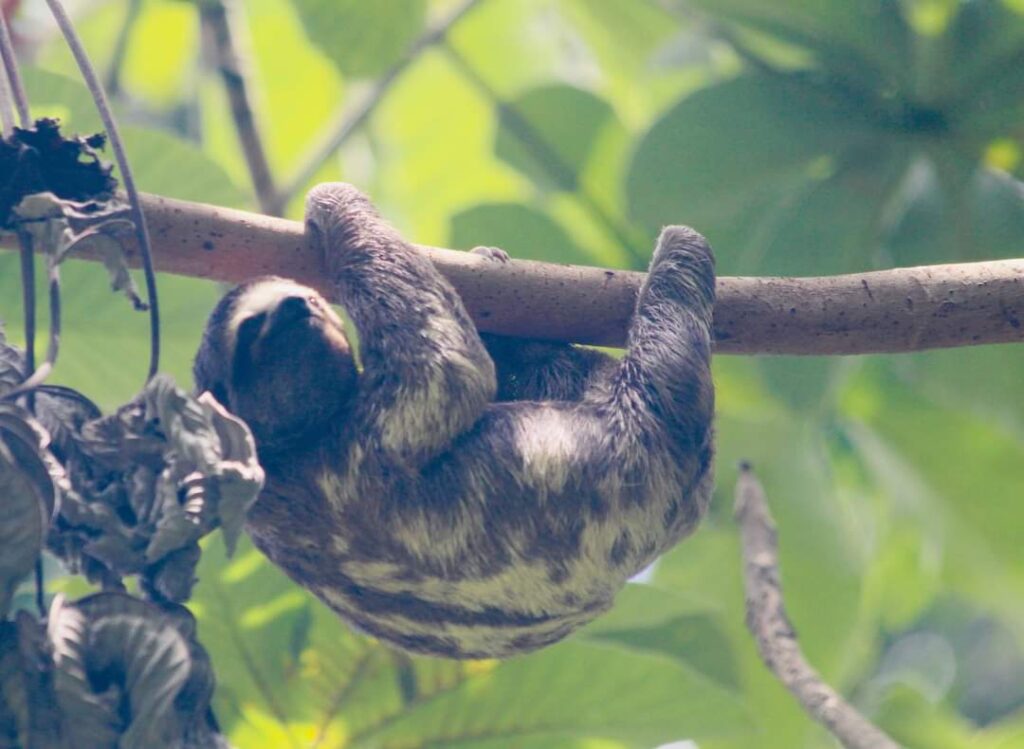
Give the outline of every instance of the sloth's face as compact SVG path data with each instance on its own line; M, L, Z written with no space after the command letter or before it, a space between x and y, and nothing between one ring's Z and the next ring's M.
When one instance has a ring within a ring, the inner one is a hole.
M356 372L351 350L340 319L323 297L313 289L282 279L266 279L245 285L224 300L228 307L221 311L222 338L220 348L223 364L221 393L213 393L249 424L260 447L299 438L335 418L355 390Z

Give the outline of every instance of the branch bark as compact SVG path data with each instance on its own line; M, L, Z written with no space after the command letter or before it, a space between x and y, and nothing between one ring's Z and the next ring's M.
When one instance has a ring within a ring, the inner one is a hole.
M805 659L785 610L780 579L776 528L768 508L763 489L748 465L741 467L735 491L735 514L741 528L746 593L747 627L755 637L762 660L814 719L821 723L848 749L899 749L899 745L871 723L820 677Z
M1024 341L1024 259L928 266L817 278L719 277L715 313L716 352L734 354L860 354ZM525 261L501 264L464 252L422 246L424 252L459 291L478 326L488 332L610 346L623 346L637 291L644 277L642 273ZM158 271L235 283L262 274L284 275L328 293L319 258L304 243L301 223L247 212L150 195L141 196L154 247ZM15 248L12 236L0 238L0 246ZM137 247L128 247L131 262L139 264Z

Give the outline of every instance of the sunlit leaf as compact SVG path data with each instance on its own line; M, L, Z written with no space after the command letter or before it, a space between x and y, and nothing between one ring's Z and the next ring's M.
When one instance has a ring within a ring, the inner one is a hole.
M527 174L537 185L562 190L572 190L576 185L579 173L585 165L601 129L613 121L613 114L608 104L590 92L564 85L557 85L534 89L505 104L500 116L495 151L500 158Z
M358 0L293 0L311 41L333 60L344 74L358 77L381 74L399 58L423 27L427 4L424 0L395 0L385 3L369 3Z
M590 260L588 254L578 246L559 224L543 212L525 205L511 204L481 204L466 210L452 217L451 242L454 247L470 249L476 246L494 246L505 250L512 258L531 259L541 259L566 263L587 264Z

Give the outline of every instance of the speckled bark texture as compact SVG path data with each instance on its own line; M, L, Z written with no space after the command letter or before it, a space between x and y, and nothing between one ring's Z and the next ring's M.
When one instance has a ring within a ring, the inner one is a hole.
M714 322L715 352L738 354L860 354L1024 341L1024 259L928 266L819 278L719 277ZM639 273L523 261L495 263L472 253L420 247L458 292L479 329L500 334L612 346L623 346L628 323L644 275ZM330 294L329 284L319 258L304 243L300 223L250 213L149 195L144 197L144 211L150 223L158 270L234 283L266 273L286 276ZM14 249L13 239L4 236L2 246Z

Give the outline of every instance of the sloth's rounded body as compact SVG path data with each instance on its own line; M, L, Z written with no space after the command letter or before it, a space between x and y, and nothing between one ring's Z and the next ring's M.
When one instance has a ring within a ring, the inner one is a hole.
M251 424L269 480L247 523L256 544L278 565L358 628L404 649L450 657L505 657L553 643L607 609L624 582L693 529L710 499L713 393L708 366L711 310L714 290L713 260L702 237L675 226L663 232L631 327L630 346L621 362L566 345L479 337L452 288L374 212L354 188L331 185L315 189L307 202L307 226L322 248L339 296L359 332L364 370L357 375L339 322L312 291L280 279L257 279L229 294L212 316L195 367L197 387L209 390Z

